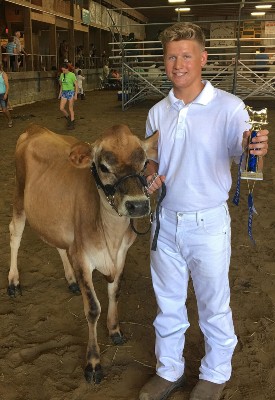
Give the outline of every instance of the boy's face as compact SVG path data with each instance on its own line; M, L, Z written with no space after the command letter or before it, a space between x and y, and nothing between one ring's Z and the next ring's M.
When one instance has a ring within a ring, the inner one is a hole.
M197 41L193 40L181 40L179 41L172 41L167 43L165 47L164 60L167 77L172 83L175 90L179 90L193 87L201 82L201 73L202 67L204 67L207 61L207 52L203 50Z

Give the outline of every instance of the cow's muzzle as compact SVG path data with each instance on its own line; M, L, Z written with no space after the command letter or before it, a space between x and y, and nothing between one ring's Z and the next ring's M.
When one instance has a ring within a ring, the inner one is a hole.
M131 218L137 218L145 216L149 214L150 212L150 204L149 200L141 200L131 201L129 200L125 202L125 206L128 213Z

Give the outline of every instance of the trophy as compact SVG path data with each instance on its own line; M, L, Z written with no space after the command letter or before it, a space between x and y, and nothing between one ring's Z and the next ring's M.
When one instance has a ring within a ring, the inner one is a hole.
M263 180L263 174L261 170L259 170L258 163L259 158L255 155L250 154L248 149L247 155L244 166L244 168L241 173L241 179L258 180ZM259 111L254 111L251 107L247 106L246 108L248 112L250 118L251 119L247 122L251 124L251 134L249 140L249 144L251 143L253 138L256 137L258 131L261 130L262 126L268 124L267 119L267 109L265 108Z

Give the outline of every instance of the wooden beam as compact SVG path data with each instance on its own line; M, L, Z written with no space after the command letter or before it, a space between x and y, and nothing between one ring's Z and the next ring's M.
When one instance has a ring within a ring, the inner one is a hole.
M31 19L36 21L43 22L49 24L54 25L56 20L55 16L47 14L43 14L33 11L31 11Z
M123 2L119 0L105 0L106 2L107 3L111 5L115 8L121 9L122 8L128 8L127 10L123 10L123 12L127 13L128 15L133 17L144 23L147 23L149 19L139 12L135 10L130 8L128 5Z

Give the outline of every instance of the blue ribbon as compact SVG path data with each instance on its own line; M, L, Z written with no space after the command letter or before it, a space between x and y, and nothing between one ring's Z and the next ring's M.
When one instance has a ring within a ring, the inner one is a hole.
M257 170L257 156L255 155L249 154L248 159L248 161L247 170L251 172L256 172ZM252 131L250 139L250 144L252 140L252 139L257 136L257 131L253 130L255 131Z
M232 201L236 206L238 206L240 198L240 191L241 173L241 167L243 159L244 153L247 151L245 150L242 154L240 158L240 161L238 167L238 173L236 189L235 194Z
M255 241L252 234L252 230L253 214L256 213L257 215L257 212L254 206L254 202L252 193L250 192L248 196L248 208L249 212L248 219L248 234L250 238L254 245L255 245Z
M249 192L248 199L248 209L249 213L248 216L248 234L250 238L254 245L255 245L255 241L252 234L252 229L253 215L254 213L258 214L254 206L254 202L252 192ZM245 149L240 158L240 161L238 167L238 173L236 189L232 202L237 206L239 205L240 195L240 191L241 173L241 169L244 153L245 155L246 151Z

